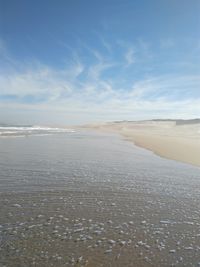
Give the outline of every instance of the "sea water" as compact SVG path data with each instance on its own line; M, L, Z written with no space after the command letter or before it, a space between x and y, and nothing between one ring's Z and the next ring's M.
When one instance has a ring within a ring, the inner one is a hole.
M69 129L34 128L28 129L24 128L17 129L18 134L15 136L27 136L22 138L0 138L0 191L9 190L19 191L46 190L66 187L71 189L78 188L78 184L81 182L83 187L92 187L93 184L97 184L103 188L120 188L130 190L135 190L139 189L147 193L148 191L163 194L185 194L194 196L198 191L198 187L200 184L200 169L187 164L161 158L155 155L151 152L137 147L116 135L108 134L100 134L95 132L67 130ZM47 136L36 136L41 132ZM28 131L28 135L24 134Z
M135 146L117 135L79 130L49 132L41 136L35 133L35 128L31 134L21 134L21 138L17 138L20 134L0 138L0 246L0 265L5 266L124 266L196 266L200 263L200 205L200 169L191 165L161 158L146 150Z

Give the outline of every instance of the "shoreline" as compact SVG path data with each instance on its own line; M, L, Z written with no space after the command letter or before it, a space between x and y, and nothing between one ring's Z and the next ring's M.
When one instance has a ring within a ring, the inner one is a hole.
M119 134L127 140L134 143L135 145L151 151L155 154L161 157L189 164L200 167L200 124L184 125L179 126L172 122L157 122L148 121L144 122L128 122L110 123L91 125L86 126L85 128L106 132L113 132Z
M154 157L152 153L146 153L142 149L138 149L129 142L124 140L117 132L100 132L88 129L79 129L78 134L57 135L39 138L13 139L12 142L0 140L1 152L6 157L0 157L1 172L0 185L0 205L1 257L0 266L31 266L58 267L65 266L104 267L113 266L120 267L124 266L129 267L136 266L140 267L159 266L197 266L199 262L199 226L198 219L200 215L199 206L200 169ZM122 132L128 132L126 126Z

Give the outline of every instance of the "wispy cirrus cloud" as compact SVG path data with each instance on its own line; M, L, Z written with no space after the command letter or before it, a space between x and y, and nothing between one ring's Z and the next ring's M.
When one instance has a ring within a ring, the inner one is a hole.
M74 119L74 123L78 123L92 121L98 121L128 119L142 119L156 117L191 117L200 115L200 75L194 74L177 73L165 74L153 74L134 76L134 69L138 62L134 59L146 50L140 43L136 49L132 46L120 46L120 53L121 65L116 58L89 47L85 48L92 58L89 62L85 62L83 58L75 50L67 64L61 67L50 66L37 61L24 63L17 69L12 68L8 71L0 75L0 110L4 110L8 114L15 114L14 110L26 110L25 115L18 111L16 112L21 114L18 119L23 118L28 120L30 116L40 123L45 123L57 121L65 123L64 118L68 115ZM0 120L4 119L1 111ZM19 63L12 58L12 62ZM8 57L4 60L10 62ZM126 60L124 65L124 54ZM56 119L56 114L60 117Z
M125 58L127 65L128 66L133 65L131 64L135 63L135 52L134 48L131 47L130 46L125 54Z

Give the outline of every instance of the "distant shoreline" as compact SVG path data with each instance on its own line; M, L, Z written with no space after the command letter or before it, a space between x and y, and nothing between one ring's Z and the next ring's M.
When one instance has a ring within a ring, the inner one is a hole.
M186 163L196 166L200 167L200 120L178 120L178 122L175 120L154 120L150 121L143 121L137 122L125 121L109 123L95 124L88 125L84 127L101 131L106 131L118 133L136 145L144 148L149 150L162 157Z

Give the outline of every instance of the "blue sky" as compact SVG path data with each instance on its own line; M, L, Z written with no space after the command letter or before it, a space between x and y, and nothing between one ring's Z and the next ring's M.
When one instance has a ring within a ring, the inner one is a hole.
M94 1L50 0L37 1L23 0L14 1L8 0L0 0L0 122L39 124L75 124L93 122L119 120L135 120L157 118L187 118L200 117L200 0L120 0Z

